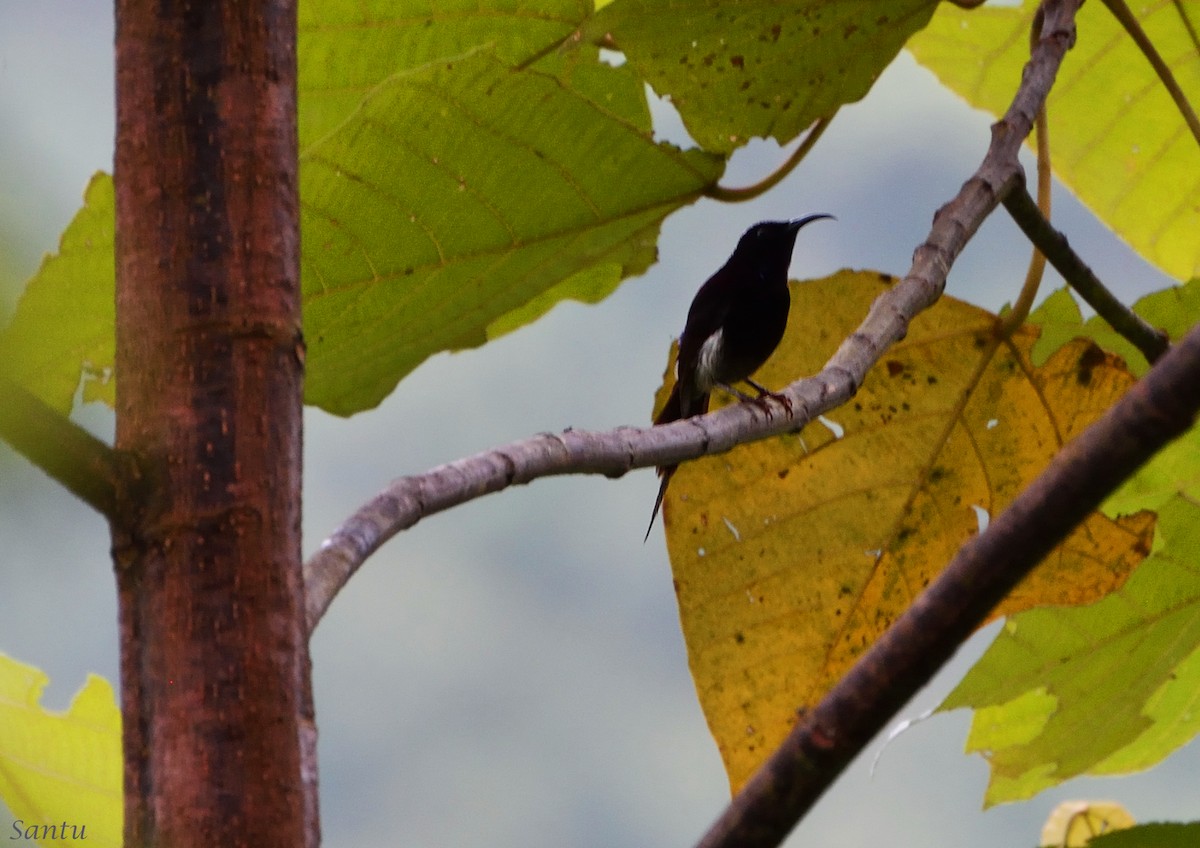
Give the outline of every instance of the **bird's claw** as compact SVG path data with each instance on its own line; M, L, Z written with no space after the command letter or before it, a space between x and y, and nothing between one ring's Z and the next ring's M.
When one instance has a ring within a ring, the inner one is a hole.
M785 394L765 391L751 401L760 407L764 412L769 420L773 418L773 412L769 401L774 400L783 406L789 419L794 418L794 412L792 402Z

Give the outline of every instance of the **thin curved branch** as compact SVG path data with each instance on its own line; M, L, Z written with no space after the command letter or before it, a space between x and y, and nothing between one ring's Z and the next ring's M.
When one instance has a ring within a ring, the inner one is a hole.
M705 191L704 196L724 202L743 202L757 198L786 178L805 157L828 127L837 113L836 109L832 114L819 118L813 125L806 136L784 163L767 177L752 185L739 188L727 188L716 184Z
M118 507L118 492L128 469L117 451L92 435L24 388L5 378L0 378L0 437L47 474L89 505L108 518L115 517Z
M491 493L552 475L591 473L616 478L635 468L676 464L700 456L728 451L738 444L798 430L818 415L849 400L872 363L865 360L827 368L816 376L790 384L783 393L792 407L772 398L726 407L710 414L657 427L624 427L602 433L572 429L559 433L544 433L430 469L424 474L397 479L358 510L330 535L304 567L308 626L310 634L337 593L370 555L397 533L438 512Z
M1017 155L1051 86L1063 55L1074 40L1073 16L1078 0L1051 1L1054 8L1068 7L1057 26L1048 25L1007 114L992 127L991 145L978 171L962 187L958 195L936 212L928 239L916 249L908 276L875 300L860 327L845 340L819 375L792 383L781 393L791 405L792 416L781 401L734 405L703 416L659 427L623 428L604 433L570 430L560 434L544 434L435 468L421 475L398 479L352 515L328 537L304 568L310 634L338 592L364 561L388 539L427 516L475 498L544 476L572 473L599 473L616 478L635 468L668 465L728 450L738 444L797 430L808 421L848 400L887 347L904 337L911 319L938 300L953 262L987 216L1023 179Z
M1042 216L1036 204L1025 190L1021 189L1010 193L1003 201L1007 210L1024 233L1041 251L1075 291L1117 332L1137 347L1150 363L1154 363L1167 349L1169 341L1165 333L1153 327L1114 296L1095 275L1069 245L1067 239Z
M1128 33L1148 60L1179 110L1197 143L1200 144L1200 118L1179 85L1173 73L1143 29L1136 17L1123 0L1103 0L1104 4ZM1189 23L1185 16L1184 23Z

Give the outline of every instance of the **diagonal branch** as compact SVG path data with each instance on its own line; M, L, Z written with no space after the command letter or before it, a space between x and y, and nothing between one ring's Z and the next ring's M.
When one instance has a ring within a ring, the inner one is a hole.
M1103 284L1070 246L1066 238L1042 215L1035 202L1024 189L1011 191L1004 200L1005 207L1023 232L1046 257L1072 288L1117 332L1137 347L1151 365L1166 351L1169 343L1166 334L1152 326L1116 298Z
M323 543L304 568L308 626L310 634L334 598L362 563L387 540L425 517L483 495L548 476L572 473L597 473L616 478L635 468L667 465L729 450L739 444L798 430L806 423L850 399L888 346L903 338L912 319L941 296L951 266L983 221L1011 191L1025 182L1017 155L1052 85L1063 55L1074 42L1074 12L1080 0L1052 0L1047 5L1046 24L1007 114L992 126L992 140L982 164L951 201L937 211L928 239L916 249L908 276L875 300L861 325L842 345L819 374L793 383L780 393L787 400L735 405L698 417L654 428L621 428L605 433L571 430L558 434L543 434L437 467L421 475L399 478L344 521Z
M0 437L47 474L100 513L110 518L116 515L119 488L132 470L122 460L122 455L54 409L26 389L4 378L0 378Z
M1004 596L1113 491L1152 455L1192 425L1200 406L1200 325L1171 350L1115 406L1057 455L1045 471L982 533L963 547L944 572L863 656L814 709L803 717L767 762L759 769L699 844L700 848L764 848L778 845L839 772L855 757L895 712L931 678Z

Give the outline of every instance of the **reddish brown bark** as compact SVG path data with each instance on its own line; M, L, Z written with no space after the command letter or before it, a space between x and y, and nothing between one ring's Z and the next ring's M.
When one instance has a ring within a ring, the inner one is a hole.
M299 307L295 97L295 5L293 0L179 3L168 0L119 0L117 7L116 255L117 259L117 448L136 456L143 473L137 492L125 492L112 530L120 600L127 846L297 846L315 843L315 805L306 804L300 739L311 727L300 546L302 340Z

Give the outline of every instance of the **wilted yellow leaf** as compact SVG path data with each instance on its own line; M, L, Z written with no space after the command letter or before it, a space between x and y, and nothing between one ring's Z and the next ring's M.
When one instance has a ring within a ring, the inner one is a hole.
M736 789L789 731L797 711L812 705L928 584L987 517L998 513L1041 471L1057 450L1111 405L1134 381L1121 361L1084 340L1066 345L1039 369L1029 361L1037 330L1024 328L1008 341L996 343L996 316L947 296L913 323L908 338L887 352L852 402L798 435L776 438L682 465L668 493L664 513L682 621L697 690ZM998 611L1005 614L1039 604L1083 604L1114 590L1149 550L1153 522L1147 515L1117 522L1097 513L1071 535ZM873 273L842 272L833 277L794 285L791 319L785 342L757 377L773 388L820 369L841 339L853 330L889 278Z
M1120 803L1109 801L1067 801L1059 804L1051 813L1042 830L1040 844L1045 848L1084 848L1093 837L1118 830L1133 827L1137 822Z

